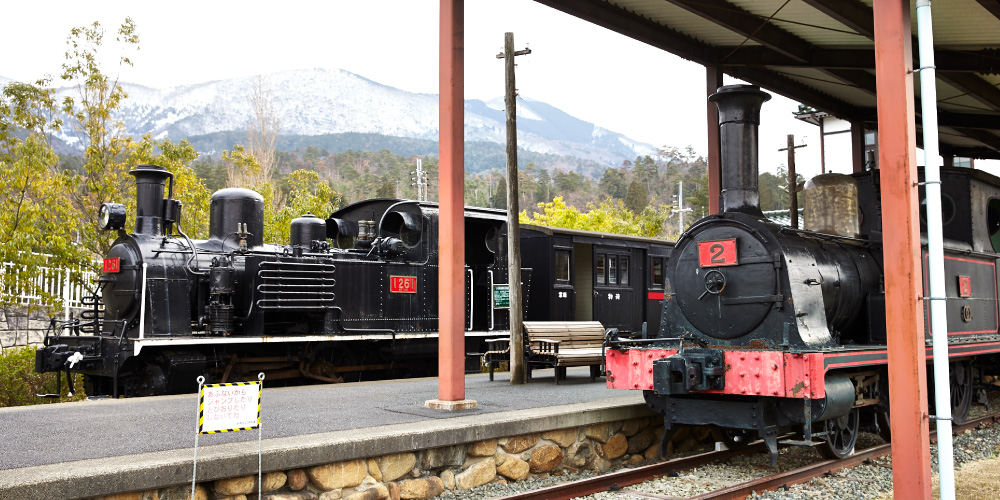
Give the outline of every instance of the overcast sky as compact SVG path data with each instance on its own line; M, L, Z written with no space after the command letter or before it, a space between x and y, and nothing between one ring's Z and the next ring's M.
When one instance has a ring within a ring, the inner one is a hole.
M127 15L136 22L141 50L133 56L134 67L121 70L121 80L158 88L295 69L314 68L343 69L408 92L438 93L438 0L407 0L240 2L174 0L169 2L49 0L8 4L0 8L6 23L0 34L0 75L19 80L33 80L45 74L58 76L70 28L99 21L107 31L105 47L114 48L114 32ZM528 0L467 0L465 18L465 97L487 100L504 95L503 62L495 57L503 49L504 32L513 32L517 49L529 45L533 54L517 57L517 85L520 95L549 103L574 116L655 146L692 147L701 154L706 153L704 67ZM786 161L786 153L776 151L785 146L787 134L796 134L796 143L809 145L796 151L798 171L808 178L819 173L818 128L791 118L797 103L777 96L765 105L760 137L761 169L773 171ZM108 67L105 72L113 75L117 68ZM850 171L849 164L835 171ZM117 51L107 51L115 60Z

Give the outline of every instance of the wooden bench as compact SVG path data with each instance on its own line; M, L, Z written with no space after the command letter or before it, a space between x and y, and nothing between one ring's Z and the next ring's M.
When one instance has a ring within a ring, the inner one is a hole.
M605 360L604 343L606 331L602 324L598 321L558 322L546 321L524 321L524 326L526 350L524 359L528 369L528 378L531 378L532 369L551 367L555 369L555 384L566 377L566 366L590 366L591 381L602 375Z

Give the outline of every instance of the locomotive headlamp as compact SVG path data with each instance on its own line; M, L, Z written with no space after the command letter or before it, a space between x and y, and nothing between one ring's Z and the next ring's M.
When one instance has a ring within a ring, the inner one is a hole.
M100 206L98 219L99 227L103 230L119 230L124 227L126 219L126 212L124 204L114 203L104 203Z

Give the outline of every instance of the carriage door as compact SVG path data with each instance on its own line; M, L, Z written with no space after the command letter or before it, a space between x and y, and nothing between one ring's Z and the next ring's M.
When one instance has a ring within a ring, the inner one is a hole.
M647 336L653 339L659 331L662 308L665 306L665 297L668 292L667 281L665 272L666 268L667 256L649 255L647 261L645 297L646 307L645 320L647 324Z
M633 318L637 318L636 309L642 305L636 301L632 268L633 260L629 249L605 247L594 245L594 285L593 290L594 320L599 321L607 328L618 328L624 331L635 331Z
M561 245L555 244L553 248L553 284L550 293L550 319L556 321L570 321L574 319L575 299L575 293L572 269L573 255L573 247L568 245Z

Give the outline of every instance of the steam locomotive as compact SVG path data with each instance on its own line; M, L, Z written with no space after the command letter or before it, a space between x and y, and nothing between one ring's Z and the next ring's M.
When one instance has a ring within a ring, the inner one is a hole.
M648 406L665 415L665 441L680 424L715 425L719 439L734 448L758 436L765 441L775 467L779 435L791 430L801 435L788 443L815 446L828 458L852 455L860 428L889 437L885 298L878 170L848 175L828 174L812 179L805 189L805 230L779 225L762 216L757 188L757 130L760 110L769 95L750 85L724 86L710 98L719 108L722 149L722 212L693 223L676 242L667 271L672 290L667 299L656 338L645 341L610 338L607 343L607 385L612 388L643 391ZM965 420L975 391L974 373L995 363L1000 347L998 331L997 265L1000 248L1000 179L978 170L947 168L942 170L943 213L953 416ZM928 327L926 343L929 360L931 341ZM921 258L927 267L926 245Z
M142 165L131 171L137 190L135 230L127 234L125 206L111 202L100 207L99 226L119 234L103 261L103 270L84 315L46 336L44 346L36 351L36 372L83 373L88 395L135 396L194 392L198 375L212 382L244 380L264 370L268 380L307 380L328 382L390 376L431 375L436 367L438 292L438 206L432 202L388 199L366 200L340 209L324 219L308 214L292 220L288 245L264 243L264 200L257 192L231 187L212 194L208 240L191 240L181 228L181 203L173 197L173 174L160 166ZM665 286L662 271L672 245L661 240L532 226L522 227L522 306L527 320L598 320L623 332L639 332L647 322L658 320ZM466 207L465 212L465 282L467 371L478 371L485 340L508 331L506 211Z

